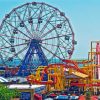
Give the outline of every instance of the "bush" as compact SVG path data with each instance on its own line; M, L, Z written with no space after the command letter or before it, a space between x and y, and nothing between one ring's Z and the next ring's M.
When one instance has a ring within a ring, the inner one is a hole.
M6 85L0 84L0 100L11 100L9 99L13 98L17 96L20 96L20 92L16 89L9 89Z
M86 100L91 100L91 93L92 92L88 91L86 93Z

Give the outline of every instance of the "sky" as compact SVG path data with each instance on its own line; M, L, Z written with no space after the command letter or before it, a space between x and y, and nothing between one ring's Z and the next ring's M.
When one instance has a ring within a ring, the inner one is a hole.
M73 52L72 59L87 59L88 55L89 50L90 52L90 42L93 41L100 40L100 0L34 0L35 1L38 2L44 2L57 8L61 11L65 13L66 17L68 17L71 24L74 32L75 34L75 40L77 41L77 45L75 47L74 54ZM9 13L12 9L17 7L18 6L19 6L28 2L33 2L33 1L33 0L0 0L0 25L2 21L5 15L5 14Z

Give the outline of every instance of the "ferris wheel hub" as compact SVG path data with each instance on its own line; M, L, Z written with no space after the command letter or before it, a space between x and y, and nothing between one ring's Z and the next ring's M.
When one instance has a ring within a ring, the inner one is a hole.
M37 44L41 43L41 40L36 39L32 39L31 42L32 43L36 43Z
M33 32L34 36L33 37L33 41L34 39L37 40L41 40L40 33L39 31L37 31Z

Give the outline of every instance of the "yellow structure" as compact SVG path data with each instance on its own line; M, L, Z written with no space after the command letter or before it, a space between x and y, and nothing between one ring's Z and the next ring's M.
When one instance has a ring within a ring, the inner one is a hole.
M78 80L83 83L83 78L84 80L87 79L88 75L85 74L78 71L73 68L68 68L67 65L63 64L52 64L46 67L41 66L37 68L36 74L34 75L29 75L28 78L28 82L29 80L31 84L45 84L47 86L47 90L49 91L53 90L57 90L59 91L64 90L67 84L68 79L66 79L66 76L72 74L77 76L81 78L79 79ZM48 79L47 81L43 81L43 75L46 74L48 75ZM69 83L70 82L74 79L69 79ZM85 80L84 82L86 82Z
M54 90L64 90L65 86L65 82L64 69L64 65L62 64L51 64L53 65L49 65L48 72L48 80L52 80L52 75L55 79L54 78L55 82L52 87L54 87ZM50 86L50 88L51 88L51 87Z
M36 72L35 75L32 75L28 76L28 82L30 79L30 83L35 84L45 84L47 86L47 90L50 91L53 89L54 90L64 90L66 86L66 85L70 86L71 81L76 80L78 80L78 84L76 84L80 86L79 87L83 86L84 90L85 90L90 87L90 88L92 91L97 90L94 88L100 87L100 80L98 80L97 75L97 68L99 68L100 66L96 62L96 55L100 55L100 52L97 52L96 49L96 43L98 43L98 41L96 42L97 41L92 41L91 44L91 49L89 53L88 54L88 60L84 60L80 62L70 60L65 60L65 62L67 61L67 63L65 64L53 64L46 66L42 66L38 67ZM47 74L48 79L47 81L43 81L44 74ZM77 76L76 78L72 77L71 78L67 78L65 77L69 76L72 75ZM80 63L83 64L83 67L79 68L78 64Z
M51 89L58 90L64 90L65 86L65 85L64 81L65 83L64 79L65 81L64 72L64 65L63 64L61 65L57 65L53 64L55 65L49 65L48 67L42 66L38 67L35 75L29 75L28 78L28 82L29 80L31 84L43 84L47 85L47 90L50 91ZM46 81L47 82L43 81L43 76L45 72L48 76L48 80Z

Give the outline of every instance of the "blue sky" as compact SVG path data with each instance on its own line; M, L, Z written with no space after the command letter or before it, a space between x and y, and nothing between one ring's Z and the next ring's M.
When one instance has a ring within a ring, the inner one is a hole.
M90 49L90 42L96 40L100 40L100 0L36 0L34 1L40 2L44 2L57 8L61 10L59 11L65 12L66 15L69 19L75 34L75 39L76 39L78 43L75 47L75 50L73 55L72 58L76 58L78 59L83 58L87 58L88 54L88 52ZM1 24L3 17L4 19L5 14L9 13L12 9L22 4L29 2L33 2L33 0L0 0L0 22Z

